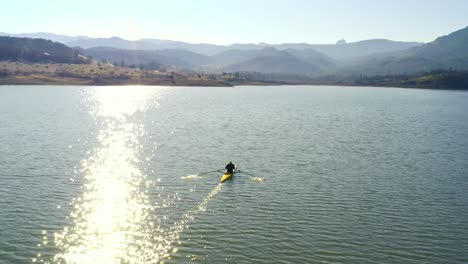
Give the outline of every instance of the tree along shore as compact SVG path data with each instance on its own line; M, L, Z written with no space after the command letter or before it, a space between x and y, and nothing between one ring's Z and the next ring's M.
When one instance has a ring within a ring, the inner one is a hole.
M31 63L3 61L0 64L0 85L152 85L175 86L224 86L247 85L324 85L357 86L395 87L464 90L468 90L468 71L438 70L412 75L389 75L367 76L360 75L340 76L331 75L325 76L318 76L282 74L248 73L241 72L227 73L215 73L185 72L169 68L162 68L158 70L147 70L134 67L119 67L106 63L75 64L57 63Z

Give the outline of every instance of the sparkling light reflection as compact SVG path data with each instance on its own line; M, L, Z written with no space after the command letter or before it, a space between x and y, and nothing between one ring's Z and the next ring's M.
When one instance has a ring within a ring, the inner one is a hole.
M90 102L93 106L91 113L102 127L98 134L98 145L86 160L82 161L80 175L86 179L82 196L73 201L74 211L69 215L72 222L70 227L66 227L61 234L56 234L55 241L62 253L55 255L53 262L58 263L157 263L160 258L154 244L153 208L147 194L150 183L138 166L139 160L139 151L142 147L139 143L139 138L144 134L144 126L137 121L137 112L143 112L157 101L161 88L149 87L100 87L90 92Z
M89 91L87 101L90 106L90 112L100 129L97 135L97 146L91 151L87 152L88 157L82 161L79 169L75 171L76 177L82 177L84 181L82 195L71 202L72 210L68 218L70 222L61 233L54 233L55 248L60 252L47 260L40 252L32 259L32 263L105 264L142 263L162 263L177 251L176 245L181 243L180 236L200 212L204 212L209 201L213 197L221 190L221 183L214 187L195 207L179 216L177 221L167 226L172 203L180 200L177 194L164 197L160 194L149 196L150 191L164 190L164 186L160 186L159 179L151 181L142 169L143 165L140 160L146 161L150 158L141 156L143 147L140 142L145 133L141 119L144 112L149 108L157 106L164 88L148 87L99 87ZM37 248L42 248L48 244L47 231L43 230L43 242Z

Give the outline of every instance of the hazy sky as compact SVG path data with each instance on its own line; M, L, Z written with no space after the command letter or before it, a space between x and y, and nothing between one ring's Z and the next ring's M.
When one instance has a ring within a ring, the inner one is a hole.
M316 43L334 43L339 39L345 39L349 42L375 38L385 38L395 40L428 42L438 37L468 26L468 0L184 0L134 0L130 1L116 0L1 0L0 32L15 33L48 32L70 35L87 35L93 37L102 37L119 36L127 39L156 38L221 44L266 42L271 43L299 42Z

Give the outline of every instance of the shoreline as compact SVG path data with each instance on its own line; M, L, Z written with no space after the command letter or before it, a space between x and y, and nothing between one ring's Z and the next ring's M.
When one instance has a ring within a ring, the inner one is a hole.
M378 76L357 78L352 76L322 80L318 79L302 80L296 80L292 78L285 80L278 78L274 80L260 80L237 73L225 73L221 74L211 73L183 72L175 70L155 71L124 67L115 67L109 64L70 64L48 63L31 63L4 61L0 61L0 85L40 85L75 86L129 86L133 85L152 86L223 87L246 86L267 86L290 85L335 86L366 87L376 87L383 88L388 87L414 89L447 90L468 90L468 73L460 72L450 72L429 74L418 76Z
M91 80L87 80L78 78L73 78L67 77L63 78L49 78L52 76L32 75L28 78L13 76L0 76L0 86L45 86L49 85L58 86L162 86L185 87L226 87L249 86L329 86L352 87L392 88L411 89L436 90L468 91L468 86L464 89L452 88L440 88L425 86L396 85L386 84L374 84L370 85L360 84L343 83L339 82L335 83L322 83L318 82L302 83L274 82L249 81L239 82L225 82L193 81L186 81L172 82L149 79L135 79L124 81L115 81L110 80L106 82L95 82Z
M147 86L171 86L208 87L223 87L246 86L265 86L288 85L314 85L304 83L298 84L282 82L264 82L256 81L234 82L227 82L200 80L201 81L193 80L162 81L157 79L145 78L138 79L138 78L127 80L114 80L112 79L95 81L91 79L86 79L66 77L61 77L45 75L32 75L30 76L7 76L0 77L0 86L13 86L17 85L34 86L50 85L63 86L130 86L134 85Z
M170 82L148 79L135 79L125 82L119 81L95 82L91 80L87 80L76 78L50 78L50 76L41 76L35 75L30 78L18 78L15 76L0 77L0 86L46 86L50 85L55 86L162 86L185 87L226 87L249 86L328 86L351 87L391 88L412 89L435 90L468 91L468 86L464 89L450 88L438 88L426 86L393 85L387 84L375 84L371 85L343 83L322 83L318 82L302 83L274 82L247 81L243 82L234 82L230 83L199 81L201 82L191 81Z

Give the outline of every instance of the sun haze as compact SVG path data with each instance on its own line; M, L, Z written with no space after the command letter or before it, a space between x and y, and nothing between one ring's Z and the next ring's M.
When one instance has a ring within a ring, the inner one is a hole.
M128 39L151 38L170 39L198 43L224 44L265 42L270 43L303 42L320 44L325 43L334 43L339 39L350 41L378 38L406 41L429 42L439 36L464 27L468 24L468 2L451 0L446 1L424 0L404 1L381 1L359 0L346 1L262 0L255 1L239 0L218 1L214 0L196 1L153 1L149 0L133 1L98 1L84 0L79 2L69 1L47 0L49 1L29 1L26 6L23 1L6 1L2 3L1 30L8 33L28 33L44 31L68 35L85 35L93 37L106 37L117 36Z

